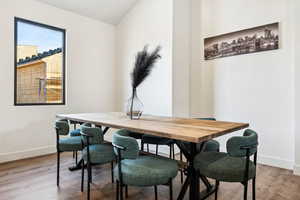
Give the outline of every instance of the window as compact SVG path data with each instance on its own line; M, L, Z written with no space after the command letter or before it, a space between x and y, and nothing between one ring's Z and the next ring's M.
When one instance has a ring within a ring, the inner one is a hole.
M65 30L51 26L23 19L19 18L15 18L15 60L14 103L16 106L35 105L65 105Z

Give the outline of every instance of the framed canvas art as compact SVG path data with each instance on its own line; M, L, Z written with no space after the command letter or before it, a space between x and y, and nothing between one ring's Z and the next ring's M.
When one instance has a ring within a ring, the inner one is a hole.
M254 53L263 51L274 50L279 48L279 23L272 23L274 24L269 24L248 29L216 36L207 38L204 39L204 52L205 60L211 60L219 58L238 55L245 54Z

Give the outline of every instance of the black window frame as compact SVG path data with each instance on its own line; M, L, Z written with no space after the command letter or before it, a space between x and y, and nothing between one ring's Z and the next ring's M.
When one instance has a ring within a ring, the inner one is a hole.
M66 30L62 28L60 28L53 26L37 22L25 19L24 18L14 17L14 106L40 106L47 105L45 106L52 105L66 105L66 55ZM62 84L63 88L62 95L62 102L60 103L17 103L17 55L18 35L18 22L21 22L49 29L57 31L59 31L63 34L62 49L63 54L62 57Z

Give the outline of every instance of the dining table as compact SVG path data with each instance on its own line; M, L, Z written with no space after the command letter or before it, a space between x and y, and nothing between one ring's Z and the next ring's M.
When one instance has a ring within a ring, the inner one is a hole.
M200 172L195 170L193 166L194 164L194 157L203 150L205 143L206 142L214 138L240 130L248 127L249 123L232 122L218 121L202 120L190 118L171 117L150 115L143 115L137 120L132 120L125 113L119 112L106 112L102 113L88 113L66 114L57 114L55 117L70 120L82 123L90 123L102 128L105 133L109 128L120 129L125 129L137 133L173 139L187 160L186 166L184 170L186 178L182 186L177 199L182 200L189 189L189 200L201 200L206 198L215 192L216 188L215 186L211 184L207 178L200 175ZM206 186L206 190L200 191L200 178Z

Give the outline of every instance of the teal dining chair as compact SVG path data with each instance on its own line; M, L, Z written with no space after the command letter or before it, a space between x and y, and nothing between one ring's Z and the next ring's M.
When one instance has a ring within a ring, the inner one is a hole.
M81 132L80 128L76 128L78 129L74 129L70 131L70 136L73 137L77 136L81 136Z
M205 143L205 145L203 142L204 146L202 146L202 143L198 145L197 146L198 151L202 151L201 150L208 152L209 151L215 152L219 152L220 150L220 145L218 141L214 140L210 140ZM208 117L204 118L196 118L194 119L201 120L216 121L216 118ZM183 183L183 171L182 169L180 170L181 176L181 183ZM184 160L183 159L183 154L181 150L180 152L180 161ZM207 182L204 180L206 184L207 186ZM189 144L187 143L186 143L187 145Z
M168 146L170 150L169 157L175 159L175 154L174 149L175 141L171 139L167 138L160 137L156 136L148 135L143 135L141 141L141 148L143 152L144 150L145 143L147 146L147 150L149 153L149 144L151 145L155 145L156 147L156 149L155 154L158 155L158 150L159 146Z
M73 130L70 131L70 136L72 137L77 136L81 136L81 128L77 128L77 125L81 125L85 123L82 122L74 121L75 120L71 120L69 121L72 126L73 124ZM75 162L77 166L78 160L78 153L79 152L75 151L73 153L73 158L75 158Z
M141 140L144 134L136 132L131 131L127 131L129 132L129 136L134 138L138 140Z
M60 154L63 152L68 152L81 151L82 149L82 145L81 138L80 136L68 137L70 128L67 120L63 119L62 119L55 121L56 139L57 159L57 186L59 186L60 168Z
M214 139L210 140L205 143L204 144L203 151L208 152L219 152L220 150L220 143L216 140L212 140ZM216 118L209 117L207 118L194 118L200 120L216 121Z
M202 152L197 155L194 160L194 168L198 170L200 175L216 180L215 200L217 200L218 190L219 185L220 181L225 182L239 182L243 184L244 188L244 200L247 200L247 195L248 181L252 179L252 199L255 200L255 192L256 170L257 155L258 137L256 132L250 129L244 131L243 136L236 136L229 139L226 144L227 148L227 153L219 152ZM254 155L253 162L250 158Z
M115 132L113 136L113 141L114 151L117 156L117 165L115 168L115 175L117 182L117 191L116 198L122 200L123 200L123 188L125 185L125 194L128 198L128 186L147 187L154 186L155 195L155 199L157 200L157 185L168 185L169 187L170 199L172 200L173 193L172 188L172 180L176 177L178 170L178 163L174 160L167 158L154 155L139 155L139 147L137 142L135 138L130 137L130 132L126 130L120 130Z
M81 190L83 193L85 164L86 164L87 168L88 175L87 182L87 199L89 200L90 198L90 184L92 181L92 166L96 165L100 165L110 163L111 165L111 174L112 182L114 182L113 167L113 163L116 159L116 157L114 153L112 145L104 142L104 137L101 129L102 128L85 126L85 124L84 123L81 127L81 136L83 148L82 153L82 165L81 186Z
M143 151L142 139L144 135L144 134L136 132L130 131L129 132L129 137L135 138L136 140L140 140L141 142L141 151Z
M156 152L155 150L156 155L158 154L158 150L159 146L164 146L162 145L169 146L170 151L169 154L169 158L171 158L175 159L175 145L176 141L168 138L166 138L155 136L143 134L135 133L130 132L130 136L132 136L135 138L141 139L141 150L144 151L144 147L145 143L147 146L147 150L149 153L149 144L155 145L156 147ZM219 142L215 140L212 140L206 143L205 151L219 151L219 146L220 148ZM195 119L204 120L214 121L217 119L213 118L197 118ZM180 171L180 178L182 184L183 182L183 178L184 174L182 168ZM180 152L180 160L182 163L183 159L183 155L181 151Z
M72 129L69 134L71 137L81 136L81 132L80 128L76 128L76 124L78 124L73 121L69 121L71 122L69 123L74 125L73 131ZM77 166L78 160L78 151L73 151L73 158L75 158L75 162Z
M143 134L141 143L142 145L142 151L144 150L144 146L146 143L147 147L147 151L149 152L149 144L155 145L156 147L156 154L158 154L158 150L159 146L164 146L162 145L169 146L170 150L170 152L169 157L175 159L175 155L174 146L176 142L173 140L172 139L155 136L149 135L144 135ZM213 118L195 118L201 120L207 120L214 121L217 119ZM182 161L183 157L183 155L181 151L180 152L180 161ZM218 143L217 141L214 141L214 144ZM182 179L181 177L181 181L182 183ZM218 144L216 145L219 146Z

